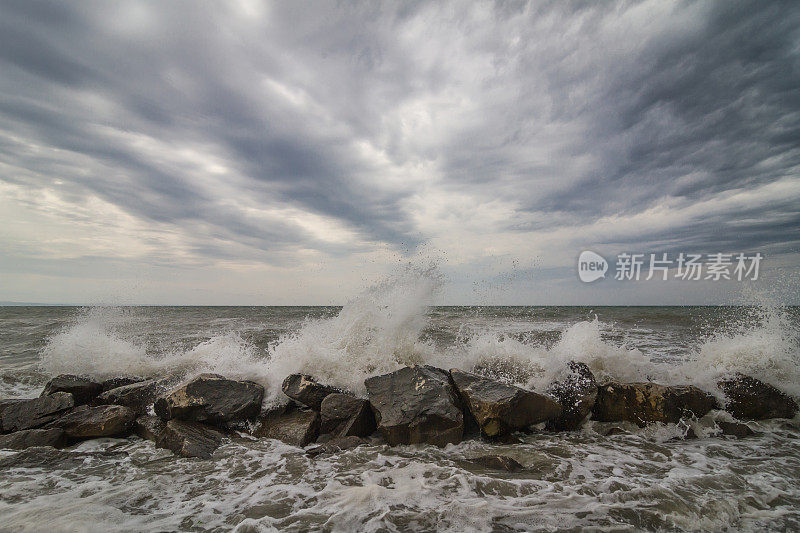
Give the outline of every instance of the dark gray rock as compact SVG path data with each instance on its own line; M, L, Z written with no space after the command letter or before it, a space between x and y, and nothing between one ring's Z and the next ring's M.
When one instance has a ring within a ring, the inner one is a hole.
M39 446L45 446L60 447L64 442L64 431L55 427L50 429L36 429L24 430L5 435L0 435L0 449L12 449L19 450Z
M115 405L102 405L100 406L79 406L49 424L49 427L55 427L63 429L66 437L72 440L78 440L105 437L123 437L129 434L137 413L128 407Z
M106 391L95 397L94 404L111 404L127 406L141 414L145 414L148 410L149 406L153 404L160 394L164 392L165 386L162 380L147 380L121 386Z
M561 414L561 406L549 397L485 377L454 369L449 372L461 398L478 424L482 433L489 437L503 436L541 422L555 418Z
M137 418L134 425L134 430L137 435L153 442L158 447L171 450L175 454L183 457L207 459L211 458L215 450L221 445L224 435L220 432L208 426L195 422L173 419L165 422L158 417L145 415Z
M55 419L69 409L75 406L73 397L70 393L62 392L57 392L47 396L15 402L5 406L2 412L2 428L4 432L16 431L40 427Z
M429 366L415 366L403 368L389 374L368 378L365 383L378 428L389 445L409 444L429 444L444 446L449 443L458 443L463 439L464 419L459 396L451 382L447 371Z
M721 430L721 435L734 436L740 438L751 436L755 436L757 433L745 424L735 422L721 421L717 421L716 424Z
M306 456L315 457L324 454L331 454L369 444L365 439L355 436L344 436L335 438L321 445L310 448L306 451Z
M286 396L314 410L319 411L323 400L330 394L344 392L340 389L334 387L317 383L312 376L301 374L293 374L286 377L282 385L282 390Z
M47 396L59 392L64 392L72 394L74 399L75 405L89 404L102 390L102 385L92 380L74 375L68 375L64 374L51 379L47 384L42 392L41 396Z
M269 438L278 440L294 446L303 447L315 441L319 435L320 415L315 411L297 408L292 405L272 409L260 416L254 436L261 438Z
M154 405L155 412L165 420L176 419L208 423L225 427L233 422L256 418L259 414L264 394L264 387L251 381L234 381L215 374L202 374L168 394L158 398Z
M105 380L101 384L103 392L120 387L144 381L146 381L146 378L136 377L116 377Z
M683 418L690 417L700 418L716 407L717 403L713 396L693 386L666 386L653 383L634 383L626 384L610 383L599 387L596 401L592 411L592 418L597 421L606 422L631 421L642 427L651 422L676 423Z
M598 386L594 376L588 366L583 363L572 361L569 364L570 373L564 380L556 382L550 385L548 392L562 407L562 414L546 423L546 429L553 431L576 430L591 411L597 398Z
M719 389L727 396L727 403L724 408L736 418L748 420L760 420L774 418L793 418L798 410L798 406L794 399L772 386L752 377L741 374L737 374L732 377L718 382Z
M502 455L486 455L470 459L469 462L493 470L500 470L510 472L517 472L524 469L523 465L514 459L510 457Z
M377 428L373 412L368 401L345 394L339 393L334 393L325 397L321 404L320 413L321 420L320 433L333 435L335 437L344 437L348 436L365 437L373 433Z

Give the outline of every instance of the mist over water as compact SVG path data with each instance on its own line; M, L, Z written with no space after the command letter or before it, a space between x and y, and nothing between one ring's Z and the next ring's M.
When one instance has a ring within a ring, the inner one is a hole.
M630 529L796 529L800 524L800 420L749 423L762 436L740 440L720 439L714 420L730 418L718 411L693 424L698 441L671 441L687 432L687 426L656 424L643 429L623 424L629 433L615 437L604 437L606 426L589 420L579 432L555 434L539 432L524 436L522 444L503 446L475 440L444 448L367 446L311 461L301 450L272 440L232 439L207 462L176 458L146 441L109 439L87 442L34 466L14 469L0 479L0 516L11 530L65 529L63 524L88 524L87 530L192 529L210 531L388 531L409 529L460 531L576 530L581 528ZM260 382L267 388L266 404L281 401L280 383L289 372L309 372L321 381L364 393L363 380L413 363L474 370L539 391L565 373L568 360L584 361L601 381L652 381L669 384L695 384L714 393L717 378L736 372L748 373L800 398L800 312L753 298L754 306L733 308L705 307L432 307L444 282L437 269L408 267L355 296L342 307L183 307L0 308L0 397L35 397L50 375L73 372L101 378L120 376L171 376L178 381L206 371ZM487 471L468 462L468 457L498 452L518 459L527 469L515 474Z

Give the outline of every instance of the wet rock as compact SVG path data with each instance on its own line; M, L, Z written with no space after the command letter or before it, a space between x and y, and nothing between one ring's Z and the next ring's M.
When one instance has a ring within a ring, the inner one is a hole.
M214 452L221 444L224 436L221 432L200 423L173 419L166 422L159 417L146 415L137 418L134 425L134 430L137 435L153 442L157 447L171 450L175 454L184 457L207 459L211 458Z
M483 434L490 437L501 436L559 416L561 412L561 406L550 398L543 395L481 376L453 369L450 374L462 399L477 422Z
M47 396L59 392L64 392L72 394L74 399L75 405L82 405L91 402L102 390L102 385L89 379L74 375L63 374L51 379L47 384L41 394L41 396Z
M562 414L546 423L547 429L553 431L576 430L591 411L597 398L598 388L595 378L588 366L583 363L572 361L569 363L570 373L564 380L556 382L550 385L548 392L562 407Z
M622 428L618 427L612 427L605 431L604 435L607 436L624 435L629 434L629 432Z
M5 435L0 435L0 449L11 449L18 450L40 446L45 446L60 447L64 442L64 431L55 427L50 429L38 429L24 430Z
M458 443L463 439L464 419L459 396L451 382L449 374L444 370L428 366L416 366L403 368L389 374L368 378L365 382L369 398L379 430L388 444L392 445L407 444L433 444L441 447L449 443Z
M146 381L146 378L134 377L116 377L105 380L101 384L103 392L120 387L144 381Z
M345 437L349 436L366 437L373 433L377 428L374 416L368 401L345 394L339 393L334 393L326 396L321 405L320 412L320 433L332 435L336 437Z
M502 455L486 455L470 459L469 462L489 469L506 471L509 472L517 472L524 469L523 465L514 459L510 457Z
M702 417L717 405L714 397L694 386L665 386L652 383L637 383L625 384L611 383L599 387L596 401L592 411L592 418L597 421L606 422L631 421L642 427L651 422L676 423L684 417Z
M225 427L231 423L257 417L260 410L264 394L263 386L250 381L234 381L215 374L202 374L168 394L157 399L154 405L155 412L165 420L176 419L208 423Z
M757 434L750 427L745 424L735 422L721 421L717 421L716 424L721 430L722 435L734 436L739 438L751 436L755 436Z
M315 441L319 435L320 415L315 411L300 409L290 405L270 410L259 417L258 425L254 433L255 437L276 439L294 446L303 447Z
M76 440L105 437L121 437L129 434L137 413L128 407L115 405L102 405L100 406L79 406L49 424L49 426L63 429L65 436L69 439Z
M139 414L144 414L163 391L164 385L162 381L156 380L148 380L120 386L106 391L95 397L94 404L107 404L122 405L135 410Z
M0 421L2 416L3 412L6 407L20 402L25 401L25 399L3 399L1 400L0 401Z
M321 445L310 448L306 451L306 456L315 457L324 454L330 454L339 452L343 450L352 449L362 445L370 444L365 439L355 436L344 436L335 438Z
M69 409L75 406L72 394L64 392L56 392L47 396L15 402L8 405L2 410L2 428L4 432L16 431L40 427L55 419Z
M282 390L286 396L314 410L319 411L322 403L326 396L335 393L342 393L342 390L334 387L317 383L312 376L301 374L293 374L286 377L282 385Z
M737 373L734 377L719 381L718 385L720 389L726 396L728 401L724 408L736 418L748 420L760 420L772 418L793 418L798 410L798 405L792 398L772 386L752 377Z

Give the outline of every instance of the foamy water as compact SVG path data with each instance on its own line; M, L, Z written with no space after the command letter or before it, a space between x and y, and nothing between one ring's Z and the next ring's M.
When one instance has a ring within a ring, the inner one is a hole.
M496 446L473 440L445 448L369 446L314 460L305 457L302 450L273 441L238 438L219 449L213 461L179 459L145 441L112 439L85 443L38 464L19 466L0 477L0 527L15 530L147 530L270 531L276 530L377 531L405 530L500 531L579 529L794 529L800 526L800 420L750 423L762 436L736 441L719 437L715 419L730 417L716 411L693 425L699 441L674 441L688 430L686 425L625 426L629 434L604 437L608 425L589 421L580 432L554 435L542 432L525 436L523 445ZM697 385L713 392L717 378L738 371L748 373L800 398L800 351L797 310L763 305L751 308L430 308L443 281L434 269L409 268L356 296L342 308L0 308L0 397L36 396L49 375L72 372L103 378L122 375L174 377L176 381L204 371L258 381L267 388L266 404L280 400L280 383L288 373L306 371L322 381L363 393L363 379L414 363L483 371L539 391L563 374L570 359L586 362L600 380L641 381ZM491 472L470 464L467 458L494 452L507 453L527 467L517 474Z

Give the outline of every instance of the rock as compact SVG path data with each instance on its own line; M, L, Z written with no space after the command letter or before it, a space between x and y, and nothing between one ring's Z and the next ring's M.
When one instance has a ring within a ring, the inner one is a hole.
M772 386L752 377L737 373L734 377L719 381L718 386L728 399L725 409L736 418L750 420L760 420L772 418L793 418L798 410L798 405L792 398Z
M487 455L469 459L469 462L490 469L497 470L501 470L509 472L517 472L524 469L523 465L514 459L510 457L502 455Z
M6 432L37 428L50 422L75 405L72 394L64 392L56 392L47 396L15 402L6 406L2 412L2 429Z
M155 412L165 420L176 419L208 423L225 427L232 422L255 418L259 414L264 394L263 386L250 381L234 381L215 374L202 374L165 396L158 397L154 405Z
M101 383L103 393L104 392L113 389L132 384L141 382L146 380L145 378L133 377L118 377L112 378L106 380Z
M290 405L270 410L259 418L259 423L254 433L255 437L276 439L294 446L303 447L315 441L319 435L320 415L315 411L296 408Z
M597 398L598 388L595 378L588 366L583 363L571 361L569 367L571 372L566 379L551 384L547 391L562 406L562 413L558 417L548 421L546 426L549 431L576 430L591 411Z
M164 422L160 417L145 415L137 418L134 425L135 433L143 438L153 441L157 447L171 450L179 456L209 459L222 442L224 435L214 429L199 423L174 419Z
M543 395L481 376L453 369L450 374L462 399L477 422L483 434L490 437L501 436L559 416L561 412L561 406L550 398Z
M370 444L365 439L355 436L344 436L342 437L335 438L321 445L310 448L306 451L306 455L313 457L324 454L336 453L340 451L354 448L363 445Z
M50 423L50 427L62 428L66 437L70 439L76 440L105 437L120 437L128 435L136 417L136 412L128 407L115 405L103 405L99 406L80 406L76 408Z
M286 396L314 410L319 411L323 400L330 394L343 392L342 390L334 387L317 383L312 376L301 374L293 374L286 377L282 385L282 390Z
M592 418L597 421L606 422L631 421L642 427L651 422L676 423L684 417L702 417L717 405L714 397L694 386L665 386L652 383L636 383L626 384L610 383L599 387L596 401L592 411Z
M163 390L164 386L162 381L154 380L148 380L120 386L106 391L95 397L94 404L111 404L127 406L135 410L139 414L145 414L150 406L154 403L158 396Z
M607 436L624 435L629 434L629 432L622 428L618 427L611 427L604 433L606 437Z
M45 446L60 447L64 442L64 431L58 428L53 428L49 429L33 429L20 431L6 435L0 435L0 449L10 449L19 450L39 446Z
M321 405L320 412L320 433L333 435L335 437L345 437L349 436L366 437L373 433L377 428L374 416L368 401L345 394L339 393L334 393L326 396Z
M739 438L751 436L755 436L757 434L750 427L742 423L723 421L717 421L716 424L721 430L722 435L734 436Z
M66 375L60 375L50 380L45 387L40 396L47 396L59 392L64 392L72 394L74 399L75 405L89 404L96 396L102 392L102 385L89 379L78 376Z
M446 371L429 366L416 366L403 368L389 374L368 378L365 383L378 428L389 445L409 444L429 444L444 446L449 443L457 443L462 440L464 428L464 420L459 397Z
M47 472L49 480L58 480L56 470L74 471L88 465L96 464L98 460L112 460L121 461L128 457L128 453L108 450L103 451L81 452L60 450L50 446L35 446L4 457L0 461L0 472L7 472L12 469L37 469Z
M2 399L0 402L0 421L1 423L2 416L5 408L11 405L13 405L27 400L23 399Z

